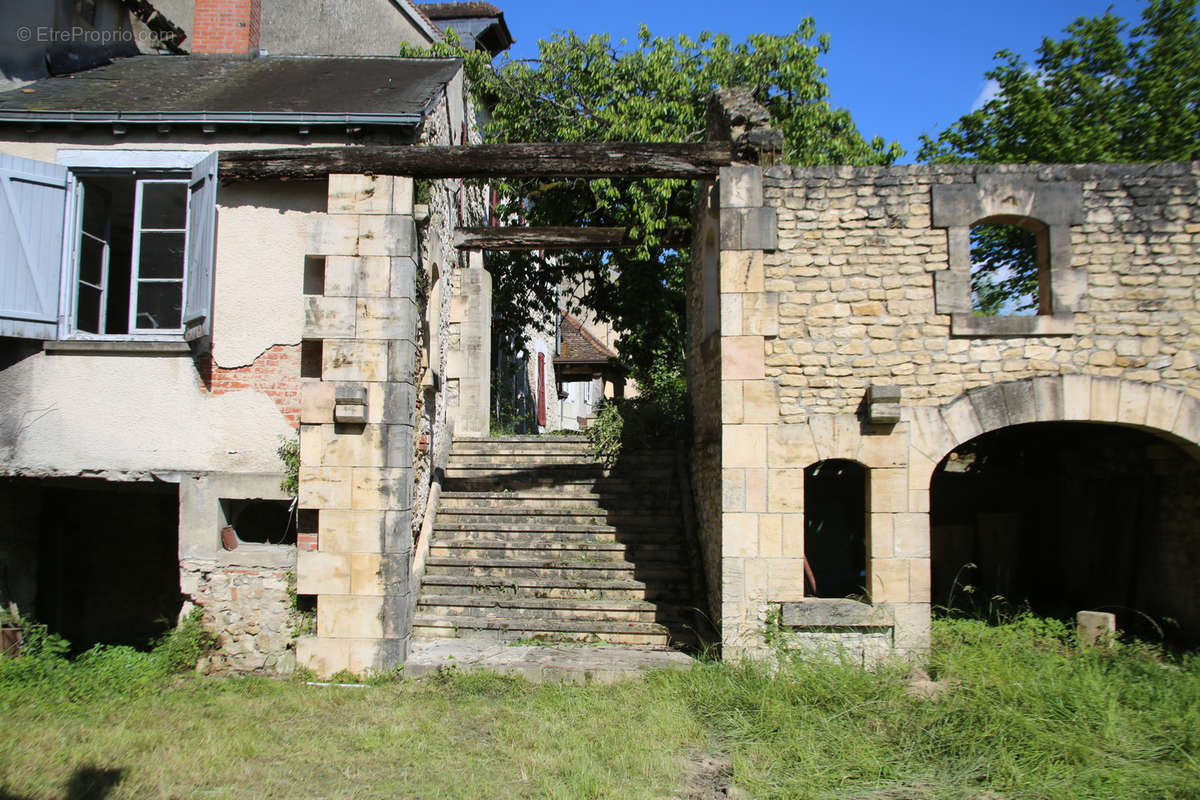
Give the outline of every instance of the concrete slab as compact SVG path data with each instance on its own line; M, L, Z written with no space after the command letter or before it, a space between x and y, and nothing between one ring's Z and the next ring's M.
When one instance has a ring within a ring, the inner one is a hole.
M544 645L508 644L492 640L465 638L448 638L428 640L414 640L404 667L404 675L418 677L437 672L441 667L463 670L489 670L504 674L519 676L534 682L611 683L622 680L640 677L647 670L661 668L687 669L696 661L678 650L637 646L549 644Z

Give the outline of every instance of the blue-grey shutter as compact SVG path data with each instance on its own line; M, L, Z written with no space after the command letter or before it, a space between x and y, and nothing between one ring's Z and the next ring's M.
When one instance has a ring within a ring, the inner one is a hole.
M188 235L188 254L183 315L186 339L193 339L209 335L211 327L216 225L217 153L212 153L193 168L190 184Z
M66 167L0 154L0 336L40 339L57 339L61 269L62 271L68 171Z

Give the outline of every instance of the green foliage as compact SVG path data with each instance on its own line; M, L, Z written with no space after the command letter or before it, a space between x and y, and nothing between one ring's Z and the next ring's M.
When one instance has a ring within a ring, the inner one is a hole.
M199 606L195 606L180 622L177 626L166 633L155 644L153 654L160 662L160 667L170 673L184 672L195 668L198 661L216 647L216 637L202 626L203 612Z
M485 131L489 140L505 142L620 141L697 141L703 138L707 100L717 87L749 86L786 136L786 159L807 164L889 163L901 154L897 145L862 140L847 111L831 108L818 57L829 51L827 37L816 37L813 20L806 18L790 36L754 35L737 45L724 35L656 37L644 26L632 47L598 35L583 39L571 31L540 42L539 59L510 61L491 71L469 62L467 70L477 93L492 106L492 120ZM551 262L536 252L490 253L488 267L495 279L493 303L505 340L530 325L553 318L561 302L576 313L585 306L622 333L621 354L635 376L643 380L665 354L678 365L683 355L684 283L690 255L671 243L689 237L695 182L679 180L594 180L514 181L496 185L507 202L499 213L537 225L626 227L640 246L607 254L572 252L557 254ZM559 297L564 275L576 289L569 297Z
M1149 0L1142 14L1142 24L1125 34L1127 23L1110 10L1100 17L1080 18L1066 28L1067 37L1059 41L1044 38L1033 66L1006 49L997 53L998 65L985 76L998 84L999 94L979 109L962 117L934 140L923 136L918 158L924 161L955 162L1020 163L1134 162L1200 159L1200 23L1196 18L1196 0Z
M450 670L429 679L373 681L370 689L343 690L261 679L159 680L119 699L86 689L65 706L22 685L0 684L0 795L59 798L73 767L100 759L129 770L113 797L184 796L240 797L296 794L296 763L305 763L304 792L307 796L345 796L350 775L355 775L354 796L475 798L480 796L645 798L691 796L684 765L714 758L728 768L707 778L761 798L850 798L1104 800L1195 797L1200 780L1200 656L1173 658L1137 641L1118 641L1114 648L1076 648L1069 624L1023 615L997 626L974 620L935 620L927 676L898 661L871 668L817 658L790 658L771 664L713 662L610 685L534 684L489 672ZM111 673L122 666L120 658L99 654ZM454 771L424 768L442 762L456 764Z
M289 612L292 637L297 638L307 635L314 635L316 631L316 610L314 606L301 600L300 596L297 591L297 578L294 570L288 570L285 575L286 591L289 602Z
M298 496L298 474L300 463L300 448L298 439L283 439L277 450L277 455L283 463L285 468L285 475L280 484L280 489L290 496L294 497Z
M1148 0L1142 14L1142 24L1127 32L1127 23L1109 10L1103 16L1077 19L1066 28L1066 37L1060 41L1044 38L1032 66L1007 49L996 54L997 66L985 75L999 86L997 95L980 108L965 115L934 139L924 135L917 159L934 162L1049 163L1184 161L1200 158L1200 23L1196 18L1196 0ZM978 312L988 314L1028 311L1036 308L1037 264L1018 234L1010 233L972 241L972 284Z
M937 620L933 627L933 648L928 667L936 682L926 694L906 663L889 663L868 671L855 664L815 658L790 658L775 664L715 664L657 678L680 693L710 733L729 745L735 783L753 797L782 798L872 797L951 798L1173 798L1193 797L1200 780L1200 659L1193 654L1176 661L1139 642L1119 643L1116 648L1075 649L1072 631L1066 623L1024 615L1000 626L974 620Z
M596 419L586 431L593 453L607 464L615 463L622 454L634 452L649 446L668 444L683 440L689 424L683 404L669 405L654 398L644 397L608 400L601 407Z
M1032 232L1012 225L998 224L985 224L972 227L970 235L971 253L971 284L973 307L977 314L989 315L1037 312L1039 299L1039 280L1037 235Z
M10 659L0 659L0 705L33 701L56 703L80 703L129 699L154 690L174 674L192 670L199 659L214 648L215 639L201 624L201 609L196 608L176 627L163 635L149 652L125 646L96 645L73 659L69 658L70 644L60 636L48 632L46 625L22 620L23 640L21 655Z

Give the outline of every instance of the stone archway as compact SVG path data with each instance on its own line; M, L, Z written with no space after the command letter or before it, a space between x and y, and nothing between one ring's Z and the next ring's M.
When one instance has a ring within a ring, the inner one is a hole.
M992 596L1002 596L1018 607L1028 602L1036 611L1058 615L1086 608L1116 611L1123 625L1135 625L1152 617L1172 619L1166 628L1185 639L1200 638L1200 596L1195 587L1200 568L1200 532L1190 511L1200 479L1200 449L1197 445L1200 402L1179 390L1113 379L1071 376L1004 383L972 390L941 407L911 410L911 486L929 486L931 581L929 598L934 604L963 603L946 590L969 583L979 592L970 603L976 610L987 610Z

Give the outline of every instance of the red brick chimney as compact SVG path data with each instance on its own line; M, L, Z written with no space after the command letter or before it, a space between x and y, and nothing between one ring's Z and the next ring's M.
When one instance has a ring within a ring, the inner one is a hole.
M192 53L202 55L230 55L250 57L257 56L259 49L262 0L196 0L192 36Z

